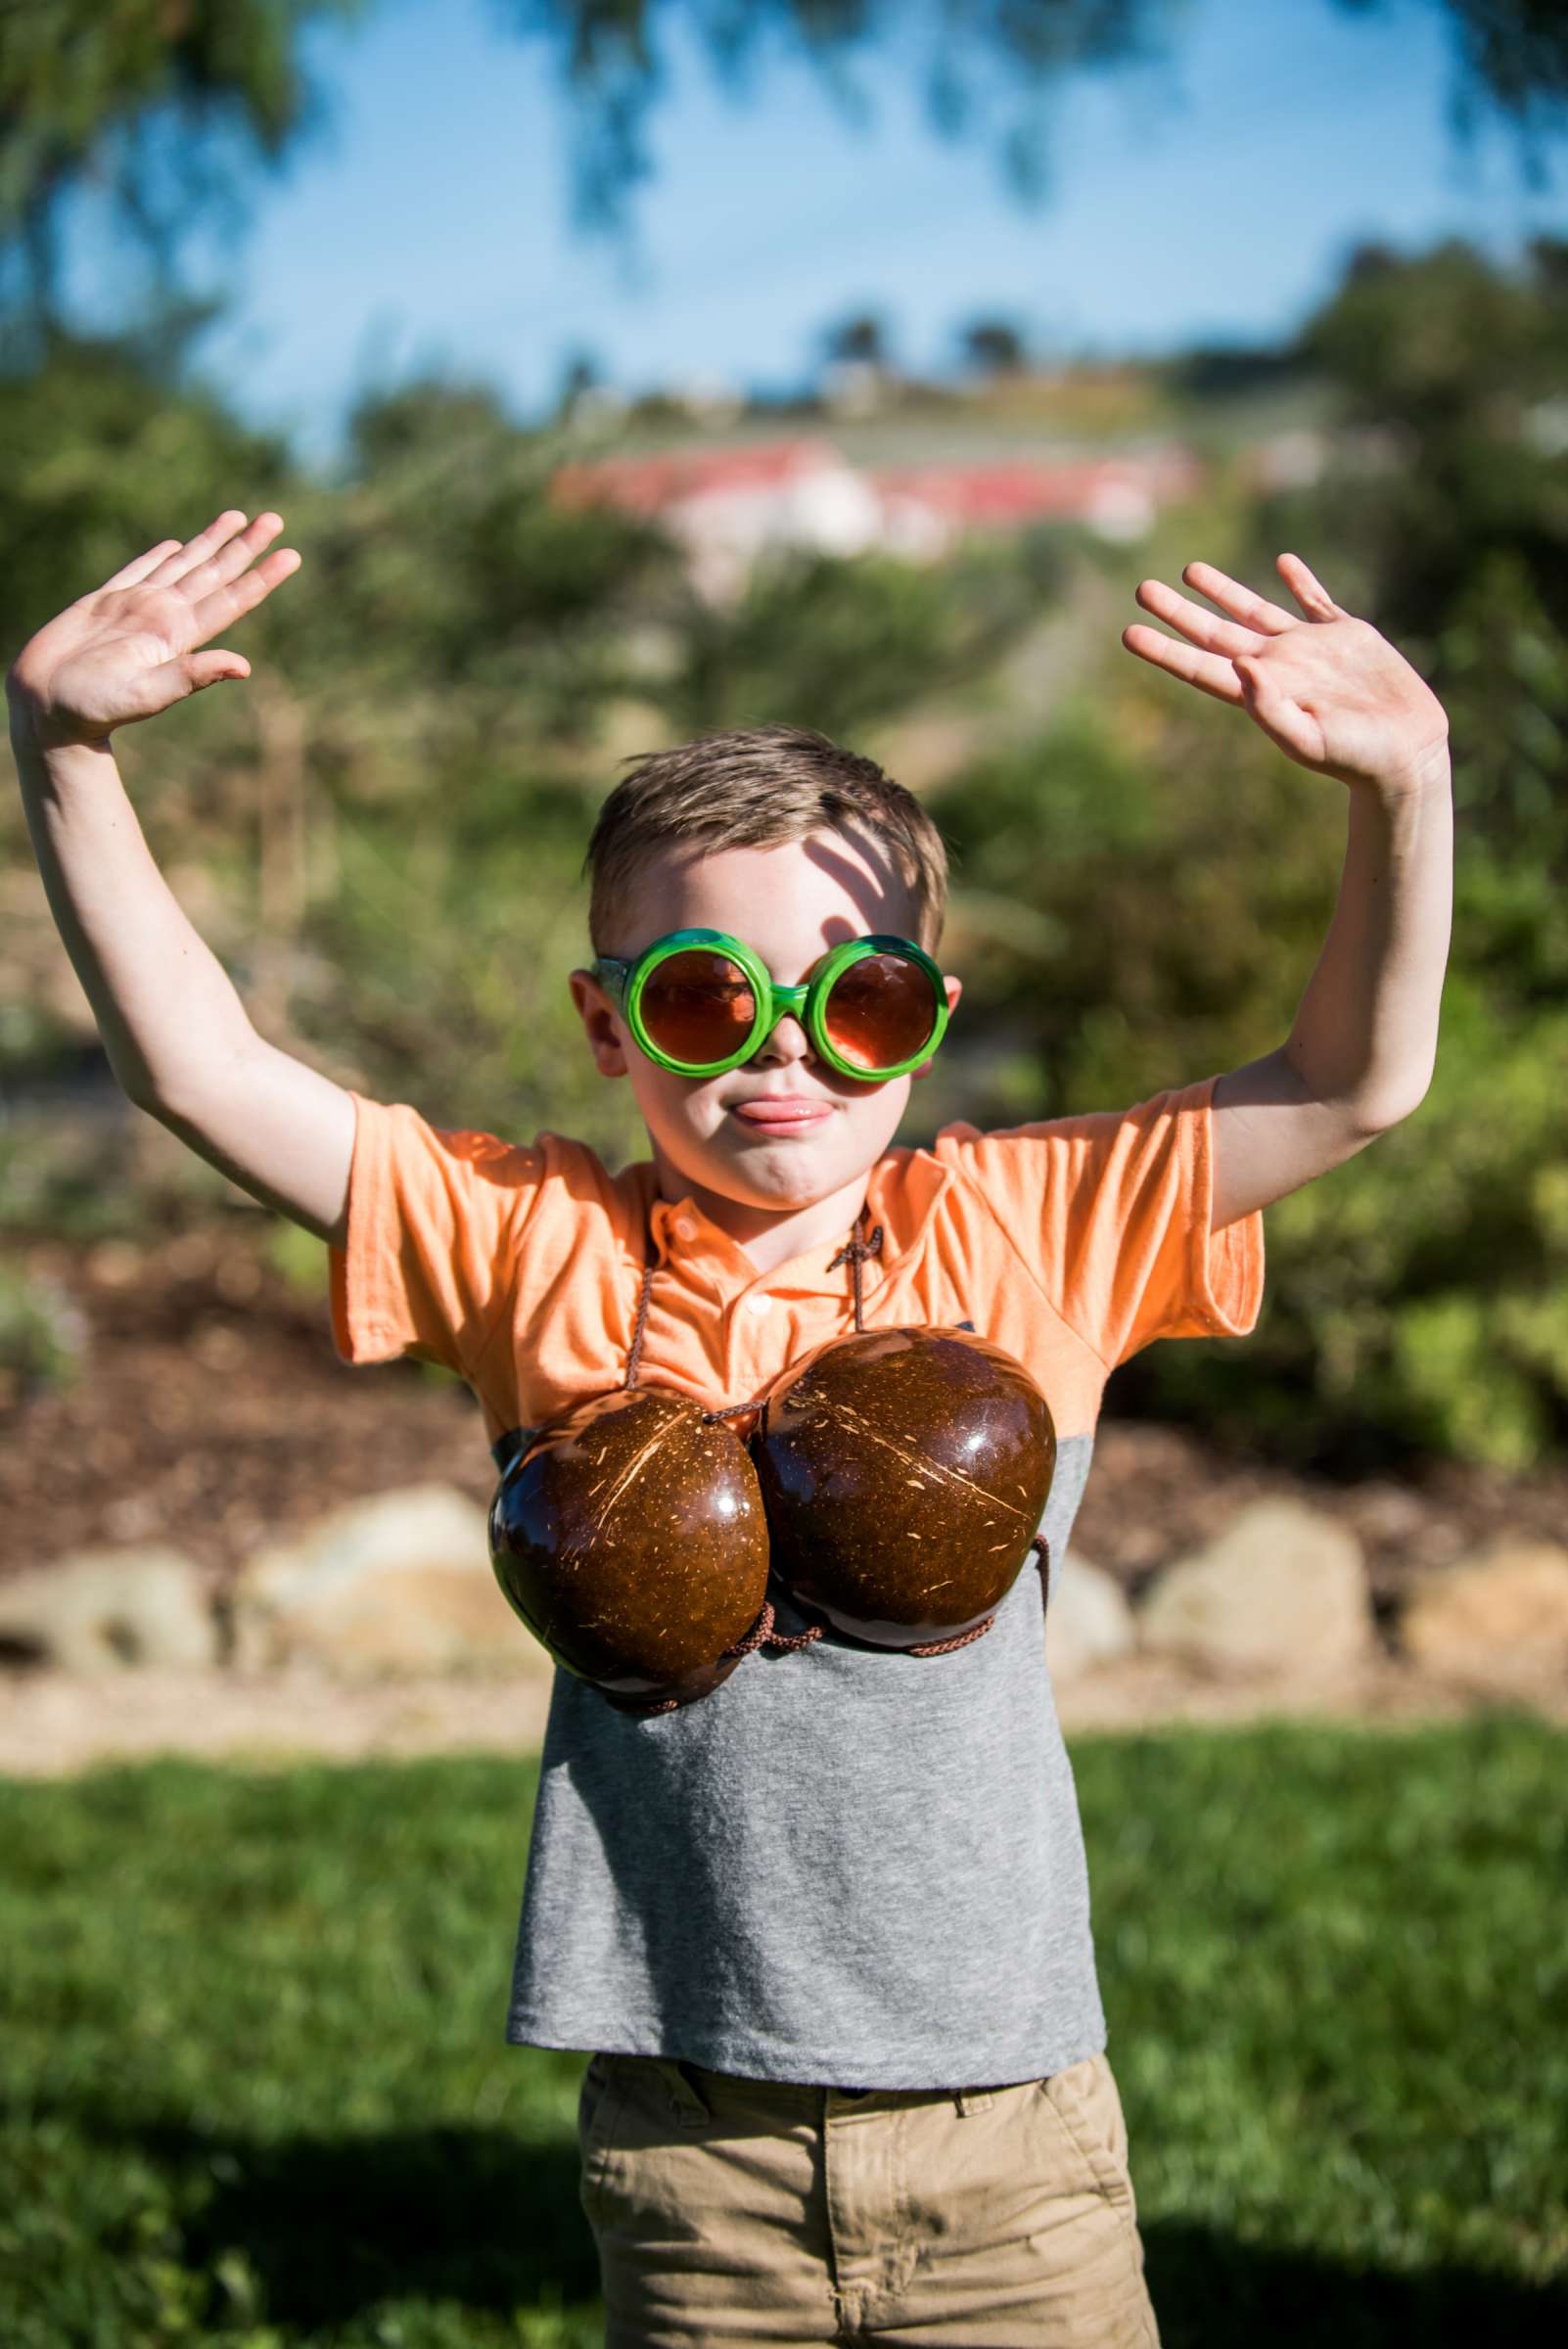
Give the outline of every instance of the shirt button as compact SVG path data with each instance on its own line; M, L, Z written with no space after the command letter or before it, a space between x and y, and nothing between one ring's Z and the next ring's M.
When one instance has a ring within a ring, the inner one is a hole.
M748 1308L753 1313L760 1314L769 1311L774 1301L769 1295L755 1291L747 1300Z
M689 1240L695 1235L695 1224L689 1216L683 1215L674 1219L673 1229L677 1237L683 1240Z

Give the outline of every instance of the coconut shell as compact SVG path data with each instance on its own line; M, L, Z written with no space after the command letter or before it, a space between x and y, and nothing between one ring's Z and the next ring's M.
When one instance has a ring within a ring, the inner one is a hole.
M640 1389L598 1396L538 1430L502 1477L488 1513L491 1559L501 1589L517 1614L561 1665L597 1685L613 1702L635 1711L667 1698L688 1703L715 1688L736 1666L723 1655L754 1627L766 1595L769 1545L756 1471L744 1446L725 1422L706 1422L695 1401L658 1389Z
M769 1531L773 1571L795 1600L853 1638L894 1649L923 1644L973 1630L994 1611L1032 1551L1054 1471L1056 1440L1046 1400L1021 1362L988 1339L952 1327L876 1329L830 1342L789 1368L769 1391L751 1445Z

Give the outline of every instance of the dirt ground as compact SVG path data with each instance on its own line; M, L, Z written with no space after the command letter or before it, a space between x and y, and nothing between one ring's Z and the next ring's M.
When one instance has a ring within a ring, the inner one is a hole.
M438 1480L486 1503L495 1481L476 1405L458 1382L409 1363L350 1370L334 1352L325 1298L300 1297L262 1262L252 1234L220 1225L140 1252L110 1242L84 1252L41 1241L23 1251L27 1270L58 1285L89 1340L83 1374L74 1387L15 1395L0 1404L0 1576L95 1545L164 1542L199 1561L218 1589L256 1545L302 1530L329 1509L393 1484ZM346 1686L305 1674L182 1676L139 1671L90 1682L24 1671L0 1674L0 1770L21 1773L75 1768L100 1756L176 1749L249 1754L415 1752L470 1745L523 1751L538 1744L548 1687L532 1664L512 1677ZM1459 1557L1504 1530L1560 1541L1568 1516L1568 1473L1520 1480L1439 1463L1414 1481L1343 1484L1301 1476L1203 1445L1188 1432L1106 1418L1073 1544L1135 1591L1154 1572L1222 1528L1244 1500L1288 1493L1352 1526L1367 1553L1375 1609L1386 1624L1410 1574ZM1563 1693L1554 1687L1447 1686L1417 1678L1391 1652L1356 1680L1318 1688L1207 1681L1139 1656L1061 1692L1069 1729L1176 1718L1229 1720L1282 1710L1396 1720L1448 1712L1502 1696L1568 1718Z

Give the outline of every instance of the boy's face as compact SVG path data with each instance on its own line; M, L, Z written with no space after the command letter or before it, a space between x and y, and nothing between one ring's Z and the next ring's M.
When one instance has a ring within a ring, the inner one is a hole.
M599 1069L607 1077L627 1076L651 1139L664 1197L710 1194L754 1211L781 1213L832 1196L859 1179L886 1150L899 1122L914 1076L870 1083L844 1077L819 1058L805 1028L791 1015L783 1016L750 1061L714 1078L687 1078L663 1068L643 1054L605 990L581 968L569 982ZM915 915L897 866L875 840L835 830L765 849L672 850L646 863L606 952L628 959L674 929L704 927L726 932L753 947L778 984L798 984L835 944L878 932L913 938ZM795 1129L761 1129L739 1113L761 1094L806 1098L823 1112ZM949 1010L959 1001L961 983L945 979Z

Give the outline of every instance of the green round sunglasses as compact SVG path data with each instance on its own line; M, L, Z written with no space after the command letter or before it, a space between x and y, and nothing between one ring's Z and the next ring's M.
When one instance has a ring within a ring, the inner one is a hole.
M879 933L841 943L828 950L804 982L793 986L778 985L756 951L728 933L689 927L656 940L632 959L598 956L590 968L624 1018L640 1049L657 1064L679 1075L705 1077L724 1073L749 1060L786 1013L799 1017L819 1056L838 1073L865 1082L885 1082L919 1067L938 1047L949 1018L941 969L915 941Z

